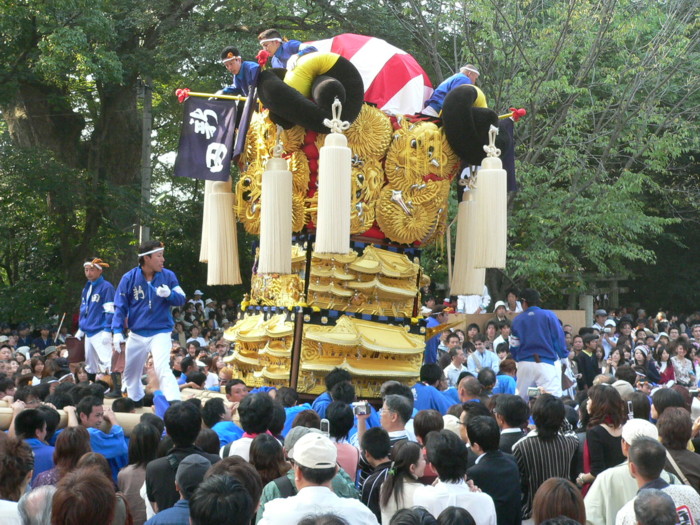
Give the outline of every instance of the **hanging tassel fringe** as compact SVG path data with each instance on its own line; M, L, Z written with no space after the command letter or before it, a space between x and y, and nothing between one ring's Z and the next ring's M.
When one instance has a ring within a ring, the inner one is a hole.
M257 271L260 274L272 273L291 274L292 205L292 195L293 189L292 174L288 167L288 161L282 158L273 157L268 160L262 176L262 187L259 261Z
M349 123L340 121L341 103L336 99L333 105L333 119L323 122L333 131L326 137L325 142L319 153L318 186L318 214L315 251L321 253L347 254L350 250L351 198L351 151L347 144L347 138L341 133L349 127Z
M482 161L481 167L477 173L476 184L478 191L477 207L479 216L479 224L476 235L474 264L476 268L494 268L505 269L506 265L507 239L507 175L498 156L501 152L495 146L496 129L492 125L492 129L489 133L490 142L489 146L484 146L488 156Z
M207 285L237 285L242 283L240 274L236 226L234 214L234 197L231 180L224 182L211 182L211 188L207 230L208 261Z
M213 181L205 180L204 191L203 216L199 261L207 264L209 259L208 254L208 236L209 238L208 230L209 224L210 202L211 186L212 188Z
M455 257L450 288L450 295L482 295L485 282L485 268L474 268L475 249L477 242L477 229L483 220L479 213L477 202L480 198L476 190L466 191L463 201L459 204L458 212Z

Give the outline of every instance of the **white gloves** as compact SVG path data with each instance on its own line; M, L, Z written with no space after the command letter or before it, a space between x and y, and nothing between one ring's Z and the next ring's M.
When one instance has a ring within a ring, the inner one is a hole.
M112 336L111 332L104 331L103 333L102 344L105 346L110 346L112 343Z
M82 340L84 333L81 329L78 329L74 335L75 338L79 340Z
M114 333L112 339L112 343L114 351L118 353L121 353L121 345L125 340L122 333Z
M167 285L163 284L156 289L156 292L158 296L163 298L167 298L171 295L171 291L169 287Z

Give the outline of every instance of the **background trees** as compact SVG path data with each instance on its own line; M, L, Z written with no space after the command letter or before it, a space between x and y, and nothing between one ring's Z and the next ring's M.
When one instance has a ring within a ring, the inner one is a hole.
M146 3L133 0L22 0L0 5L0 33L4 52L0 57L0 188L2 236L0 252L0 317L15 320L41 316L50 302L61 310L72 308L82 280L81 258L97 251L116 264L112 276L133 265L138 224L147 222L153 235L168 242L168 264L177 269L186 291L203 285L206 270L196 260L201 214L201 184L171 178L171 154L176 148L181 109L172 93L178 86L213 92L229 80L216 59L223 45L237 44L248 59L257 52L256 34L266 27L278 27L285 35L307 41L349 31L379 36L414 54L437 84L465 60L477 64L490 106L501 112L512 106L526 107L530 115L516 126L520 191L511 200L509 268L489 275L492 291L527 282L548 290L552 299L562 287L586 288L589 272L608 273L627 269L643 279L654 260L664 260L669 250L693 262L695 251L682 245L697 217L697 151L698 61L697 0L650 2L628 0L568 1L479 0L471 2L361 1L344 4L327 0L230 2L214 0L157 0ZM153 94L152 162L154 170L153 200L143 206L139 198L141 158L141 97L144 84ZM433 248L430 260L438 261L429 270L437 280L444 280L444 261ZM244 290L223 288L214 292L229 297ZM250 257L242 237L242 257Z

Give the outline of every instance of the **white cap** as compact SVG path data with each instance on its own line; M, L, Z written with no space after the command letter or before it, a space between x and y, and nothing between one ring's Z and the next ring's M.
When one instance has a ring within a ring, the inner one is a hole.
M195 290L193 295L201 295L199 296L203 295L203 292L201 290Z
M496 312L499 307L501 306L505 308L506 307L506 303L503 301L497 301L495 304L494 308L494 312Z
M642 437L646 437L657 440L659 435L657 427L648 421L643 419L631 419L625 423L622 429L622 438L628 445L632 445L635 439Z
M301 466L314 469L322 469L335 467L337 462L337 449L335 445L329 438L322 434L314 433L308 433L300 438L294 445L292 452L292 459Z

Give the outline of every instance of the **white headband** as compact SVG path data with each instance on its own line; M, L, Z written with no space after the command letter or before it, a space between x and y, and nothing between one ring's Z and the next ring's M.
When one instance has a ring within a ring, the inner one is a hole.
M232 56L234 57L227 58L222 60L222 64L223 62L224 64L232 60L238 59L242 58L239 56Z
M259 41L259 42L261 45L269 42L274 42L276 41L281 43L283 39L279 38L271 38L269 39L264 39Z
M164 250L164 247L159 247L150 251L138 254L138 257L140 257L153 254Z
M465 67L461 69L478 74L479 76L480 74L480 72L474 68L469 67Z

